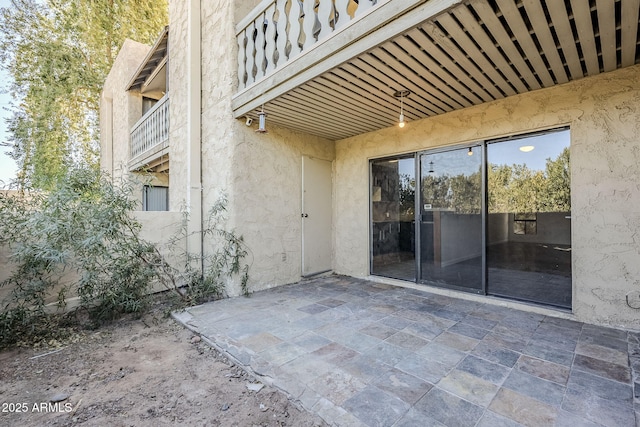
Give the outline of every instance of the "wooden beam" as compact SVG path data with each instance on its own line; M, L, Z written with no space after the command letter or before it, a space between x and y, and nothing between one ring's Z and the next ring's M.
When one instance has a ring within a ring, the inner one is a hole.
M599 74L600 70L595 39L595 31L591 17L591 9L589 3L583 0L571 0L571 4L573 13L573 19L577 29L579 41L583 57L587 70L587 74L592 76Z
M492 34L497 43L511 61L513 65L518 71L528 85L528 90L533 90L541 88L541 86L501 23L492 7L485 1L472 3L472 7L483 21L487 28Z
M625 0L621 2L622 11L621 9L621 28L622 38L621 42L622 60L622 67L633 66L635 63L637 44L638 18L639 19L640 0Z
M549 24L546 19L545 13L539 0L524 0L523 4L536 36L541 45L556 81L559 84L565 83L569 81L565 68L552 35ZM613 26L615 34L615 22ZM614 47L614 57L615 55L615 45Z
M617 67L616 25L615 14L615 0L597 0L598 31L600 36L600 40L603 64L603 72L614 71Z
M523 19L518 8L513 1L507 0L497 0L501 11L504 17L516 38L528 61L542 83L542 87L549 87L554 85L554 81L549 73L547 66L542 59L541 55L532 38L528 28Z
M573 81L584 77L579 55L576 46L576 42L571 27L564 2L555 1L547 2L547 8L552 20L555 32L559 40L560 44L565 60L570 72L570 76Z

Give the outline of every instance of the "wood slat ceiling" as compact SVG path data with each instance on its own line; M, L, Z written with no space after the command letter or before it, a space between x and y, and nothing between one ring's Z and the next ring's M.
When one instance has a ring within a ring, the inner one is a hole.
M534 90L560 84L639 63L638 35L640 0L468 0L452 9L357 57L265 104L268 122L335 140L396 125L399 113L399 100L392 95L399 89L409 89L411 94L405 101L405 116L408 122Z
M167 25L161 32L156 42L149 51L147 55L142 62L138 69L134 74L127 86L127 90L140 90L142 86L147 79L154 71L167 55L168 47L168 36L169 28Z

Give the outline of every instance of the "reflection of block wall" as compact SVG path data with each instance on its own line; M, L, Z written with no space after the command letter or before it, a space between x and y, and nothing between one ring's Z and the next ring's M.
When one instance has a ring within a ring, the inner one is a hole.
M536 234L529 235L517 234L514 233L514 214L502 213L493 213L488 215L488 245L500 243L515 242L544 243L562 245L571 245L571 220L569 219L570 213L562 212L551 212L549 213L537 213L536 223L537 229Z
M544 213L537 213L536 224L537 229L535 234L528 235L522 234L515 234L513 229L514 223L514 214L508 214L509 241L518 242L543 243L562 245L571 245L571 226L570 213L562 212L546 212Z
M439 245L434 249L435 253L434 258L443 267L478 257L482 255L482 216L478 214L457 214L450 212L439 212L437 210L434 214L434 224L435 232L434 241Z
M509 222L509 214L503 213L489 213L488 216L488 232L487 239L489 245L501 243L505 243L509 241L509 235L510 231Z

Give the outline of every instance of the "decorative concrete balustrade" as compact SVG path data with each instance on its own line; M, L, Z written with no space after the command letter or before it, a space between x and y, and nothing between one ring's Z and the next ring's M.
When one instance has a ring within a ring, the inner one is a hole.
M131 133L131 148L130 158L133 159L159 145L168 141L169 135L169 98L167 94L156 103L133 127Z
M374 8L391 0L265 0L254 9L236 28L236 32L239 49L239 66L238 73L240 90L250 86L301 54L308 51L312 46L325 40L332 34L351 24Z

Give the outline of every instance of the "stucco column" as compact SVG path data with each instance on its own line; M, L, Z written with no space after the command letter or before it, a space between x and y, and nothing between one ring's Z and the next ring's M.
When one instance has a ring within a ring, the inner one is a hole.
M187 169L186 207L189 214L188 229L187 251L192 254L201 258L202 252L202 203L201 160L201 15L200 0L189 0L188 19L187 70L187 142L188 146L186 163ZM192 267L202 269L202 261Z
M101 164L102 170L108 173L113 183L114 170L113 147L113 100L111 96L107 96L103 94L103 99L101 117L101 133L102 131L101 140Z

